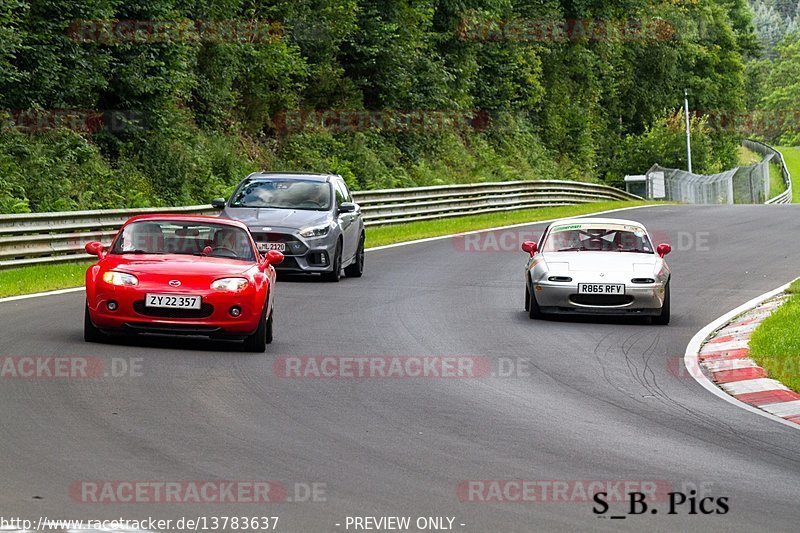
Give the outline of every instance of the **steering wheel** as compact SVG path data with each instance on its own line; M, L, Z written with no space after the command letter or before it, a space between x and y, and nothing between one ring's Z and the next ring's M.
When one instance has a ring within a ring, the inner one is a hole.
M210 255L213 256L218 257L239 258L239 255L232 249L222 246L218 246L212 250Z

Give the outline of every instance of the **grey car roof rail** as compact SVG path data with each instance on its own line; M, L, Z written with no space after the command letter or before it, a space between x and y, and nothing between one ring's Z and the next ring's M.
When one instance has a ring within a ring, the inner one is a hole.
M293 171L258 171L248 174L245 179L256 178L262 176L278 176L282 175L289 176L304 176L314 178L323 178L327 181L330 177L337 177L341 178L341 175L328 173L309 172Z

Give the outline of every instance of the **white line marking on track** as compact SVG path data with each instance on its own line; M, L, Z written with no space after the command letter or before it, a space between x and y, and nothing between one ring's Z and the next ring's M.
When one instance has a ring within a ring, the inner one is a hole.
M59 295L80 292L84 291L86 289L83 287L78 287L74 288L63 289L39 293L30 294L10 297L0 298L0 303L4 303L34 298Z

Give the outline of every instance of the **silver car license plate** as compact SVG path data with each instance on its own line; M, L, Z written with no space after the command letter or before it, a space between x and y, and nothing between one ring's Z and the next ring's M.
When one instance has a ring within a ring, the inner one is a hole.
M585 283L578 283L578 294L591 294L614 295L625 295L625 284L607 284Z
M280 252L284 252L286 247L285 243L281 242L259 242L257 244L259 252L265 252L275 250Z
M190 309L201 309L202 298L198 296L178 295L160 294L146 294L145 306L155 308Z

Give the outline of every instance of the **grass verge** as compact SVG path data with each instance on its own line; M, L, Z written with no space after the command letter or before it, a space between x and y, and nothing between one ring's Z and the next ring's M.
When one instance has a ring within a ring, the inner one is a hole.
M0 298L81 286L84 282L84 275L91 261L48 265L38 265L0 271Z
M800 319L800 279L793 282L787 291L791 296L788 301L781 306L758 326L750 340L750 355L760 366L766 370L769 376L781 382L795 391L800 391L800 330L796 327Z
M786 187L781 173L780 166L777 164L770 162L769 166L770 184L770 189L769 198L773 198L786 190Z
M605 210L645 205L649 202L617 202L601 202L567 206L549 207L436 220L414 222L369 228L367 232L367 247L372 247L419 239L519 223L532 222L555 218L581 215ZM84 282L84 274L91 262L83 262L48 265L40 265L0 271L0 298L81 286Z
M785 163L790 173L792 181L793 194L792 203L800 203L800 147L779 147L777 148L783 155Z

